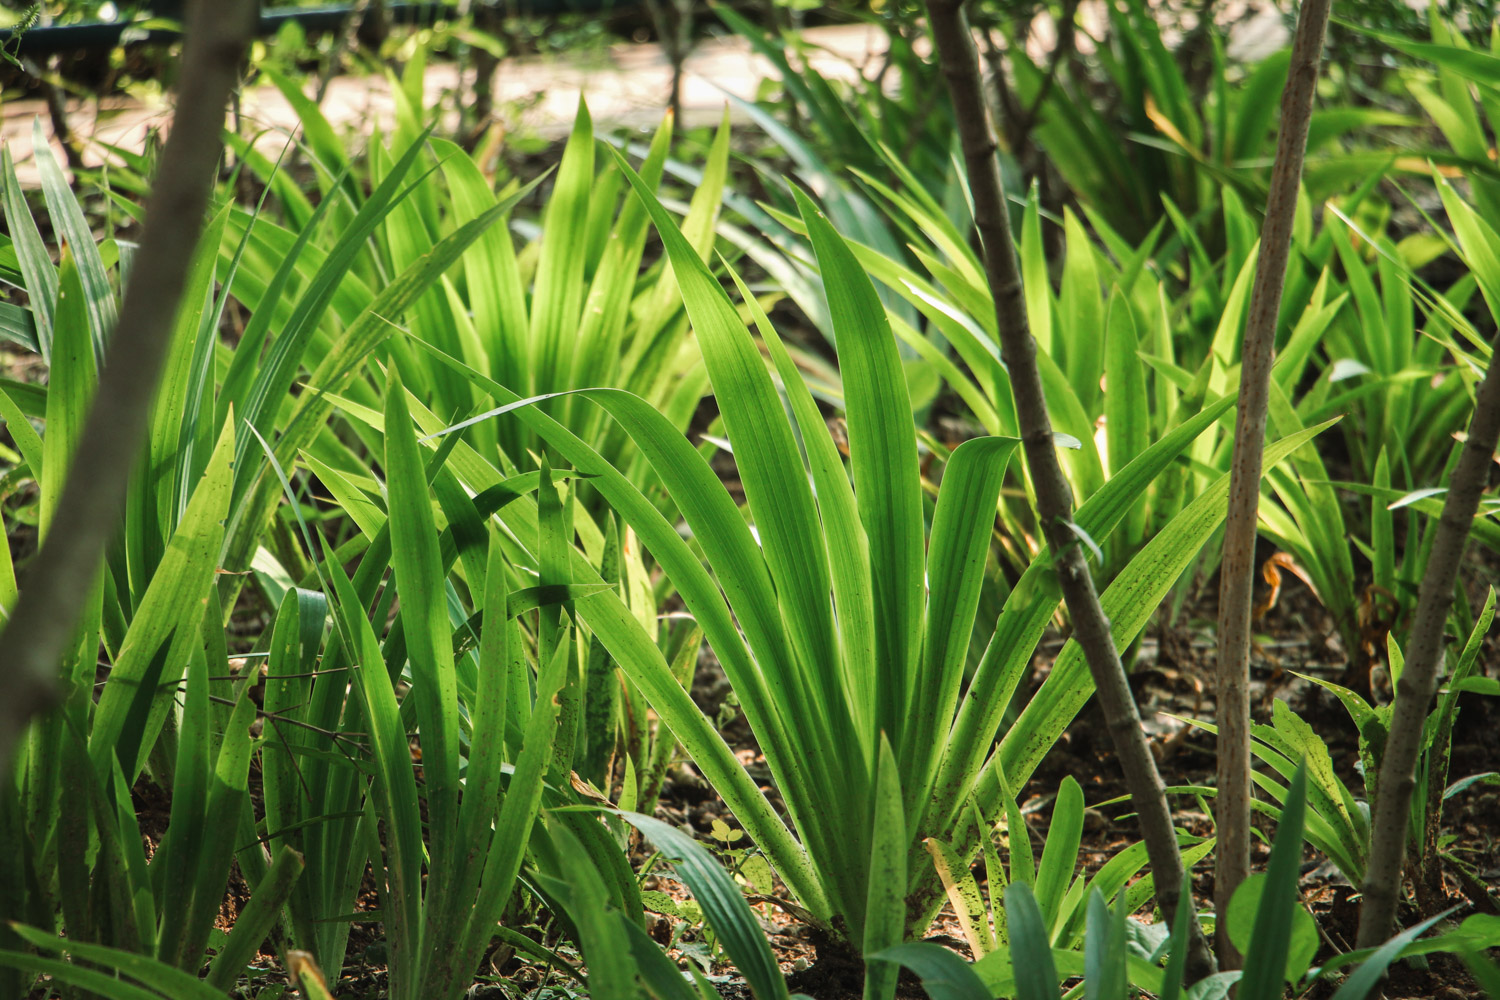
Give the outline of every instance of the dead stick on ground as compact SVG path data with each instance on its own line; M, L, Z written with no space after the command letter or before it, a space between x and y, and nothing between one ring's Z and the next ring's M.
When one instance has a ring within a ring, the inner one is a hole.
M1372 823L1372 846L1362 891L1363 898L1356 947L1376 947L1386 940L1394 923L1407 836L1409 811L1426 718L1443 660L1445 627L1453 600L1457 573L1500 436L1500 363L1492 360L1477 393L1476 406L1457 466L1453 472L1419 592L1418 602L1407 644L1405 665L1398 682L1387 742L1377 784ZM1492 346L1500 351L1499 336Z
M1256 533L1273 351L1320 58L1331 0L1304 0L1282 101L1280 131L1241 354L1241 372L1221 575L1217 683L1218 739L1217 848L1216 857L1215 900L1218 915L1217 952L1222 967L1237 968L1240 960L1228 938L1225 915L1232 894L1248 875L1251 828L1251 795L1248 686Z
M19 597L0 640L0 680L8 694L0 708L0 776L7 773L12 748L31 718L61 702L57 672L61 653L74 630L109 541L118 526L130 476L136 464L185 278L201 228L221 152L224 114L254 28L252 0L199 0L192 8L176 113L148 204L145 229L115 331L111 337L96 399L89 413L46 539L23 580Z
M1192 906L1190 895L1183 899L1184 868L1163 785L1143 733L1138 713L1107 619L1102 610L1072 519L1072 496L1058 461L1026 310L1022 284L1000 180L994 135L986 112L977 52L962 10L962 0L929 0L927 7L940 67L946 80L956 114L988 280L994 299L1003 361L1008 371L1041 521L1079 645L1083 649L1142 830L1155 880L1157 900L1170 921L1180 905ZM1197 921L1193 918L1186 973L1192 983L1213 972L1213 957Z

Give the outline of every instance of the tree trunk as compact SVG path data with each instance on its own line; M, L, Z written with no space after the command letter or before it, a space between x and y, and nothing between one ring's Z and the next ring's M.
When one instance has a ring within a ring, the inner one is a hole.
M1083 649L1140 824L1154 875L1157 901L1170 922L1180 905L1192 906L1190 895L1183 899L1184 869L1165 792L1144 735L1125 671L1099 600L1072 519L1072 497L1055 453L1055 444L1027 318L1023 288L996 159L997 146L986 111L978 55L959 0L928 0L927 8L938 58L955 110L1000 336L1002 359L1008 371L1035 494L1038 518L1052 553L1057 577L1074 626L1074 637ZM1213 957L1196 919L1192 919L1186 973L1192 983L1213 972Z
M96 399L88 415L46 539L22 581L18 602L0 639L0 676L6 679L6 695L0 708L0 776L7 772L13 744L32 717L60 703L57 670L60 653L69 640L124 505L129 477L135 469L182 289L201 228L223 147L222 134L226 104L240 77L242 62L254 29L255 4L249 0L200 0L192 6L176 113L148 204L144 233L100 379Z

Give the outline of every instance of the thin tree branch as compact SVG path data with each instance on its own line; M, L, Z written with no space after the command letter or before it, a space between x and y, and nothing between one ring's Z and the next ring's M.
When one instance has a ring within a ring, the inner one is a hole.
M0 639L0 680L8 694L0 708L0 775L7 773L12 748L31 718L60 703L58 668L60 654L73 633L107 545L118 524L130 476L136 464L185 278L199 235L223 146L221 138L226 104L239 79L242 60L253 32L255 4L250 0L200 0L192 6L176 114L149 202L144 233L93 405L86 420L48 535L23 581L17 604Z
M1303 0L1282 104L1279 136L1241 354L1241 373L1221 573L1217 678L1218 745L1217 844L1215 890L1218 958L1224 968L1238 968L1239 958L1229 940L1225 918L1231 896L1248 875L1251 828L1250 706L1248 688L1254 575L1254 553L1274 344L1320 59L1331 0Z
M1140 824L1155 878L1157 901L1170 921L1180 905L1192 906L1190 898L1183 900L1184 868L1163 785L1147 744L1125 672L1100 603L1072 519L1072 496L1058 461L1027 315L1022 283L999 174L995 140L986 111L978 55L959 0L928 0L927 8L940 67L948 86L957 120L1000 336L1002 359L1008 371L1035 494L1038 516L1054 559L1055 571L1074 625L1074 637L1083 649ZM1213 958L1197 922L1193 918L1187 965L1188 980L1196 981L1213 971Z
M359 43L358 33L369 13L371 0L357 0L349 9L339 29L334 35L334 41L330 51L324 57L313 99L314 103L321 106L332 82L342 70L343 58L348 52L357 50Z
M1062 65L1076 55L1077 16L1080 0L1065 0L1061 16L1057 24L1057 39L1049 59L1045 76L1038 92L1017 123L1017 127L1028 136L1037 124L1041 111L1057 82Z
M692 5L690 0L645 0L648 10L659 38L659 42L671 68L668 98L668 109L671 113L674 130L682 128L681 94L685 60L692 42Z
M1058 80L1062 64L1074 54L1078 0L1069 0L1065 4L1057 42L1050 56L1043 83L1030 103L1024 107L1007 80L1003 53L994 43L992 31L981 31L986 46L981 56L989 66L995 102L992 107L997 127L1005 139L1006 146L1020 167L1026 186L1036 185L1044 218L1042 230L1045 254L1050 266L1060 266L1065 249L1063 228L1060 223L1065 196L1054 169L1034 140L1034 133L1048 97ZM1023 42L1032 20L1028 17L1015 33Z
M49 57L45 68L29 58L21 60L23 68L36 82L43 95L54 137L64 150L66 161L70 169L79 170L85 166L81 147L71 128L66 107L67 94L55 69L56 57Z
M1372 822L1372 847L1365 878L1357 947L1373 947L1385 941L1394 921L1401 879L1411 801L1427 712L1433 697L1444 654L1444 633L1462 557L1500 436L1500 364L1492 361L1478 390L1475 410L1461 454L1453 473L1428 560L1407 645L1405 666L1398 682L1387 742L1378 780ZM1500 349L1500 335L1492 344Z

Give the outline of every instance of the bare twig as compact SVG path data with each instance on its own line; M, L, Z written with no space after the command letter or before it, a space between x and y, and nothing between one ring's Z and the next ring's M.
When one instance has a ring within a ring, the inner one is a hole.
M1385 751L1377 782L1372 825L1372 847L1365 878L1357 947L1373 947L1385 941L1392 927L1399 893L1410 806L1427 712L1433 697L1444 655L1444 633L1461 559L1500 436L1500 364L1492 361L1478 390L1475 410L1461 454L1453 473L1426 566L1406 650L1406 663L1398 682ZM1500 336L1493 345L1500 348Z
M986 113L978 55L959 0L927 0L930 23L941 70L947 82L957 120L1000 336L1002 358L1008 371L1036 498L1037 512L1051 550L1058 580L1074 625L1074 636L1085 654L1101 706L1137 812L1155 878L1156 898L1169 921L1184 901L1184 868L1164 789L1144 735L1128 681L1099 600L1072 519L1072 496L1059 464L1028 321L1022 283L996 160L996 142ZM1186 971L1191 982L1213 972L1213 957L1194 918Z
M1065 249L1063 228L1060 223L1065 196L1055 171L1035 140L1034 132L1051 92L1058 83L1062 66L1076 54L1078 0L1066 0L1059 19L1056 42L1049 57L1042 84L1030 102L1024 106L1007 80L1002 50L994 42L992 31L981 31L985 44L983 56L991 71L995 118L1008 150L1019 165L1026 187L1036 186L1045 221L1042 229L1045 255L1050 265L1060 266ZM1033 17L1021 17L1014 33L1017 39L1024 39Z
M1045 75L1039 90L1017 122L1017 126L1024 134L1029 135L1037 123L1043 107L1057 82L1062 65L1072 59L1076 54L1077 17L1080 0L1065 0L1057 26L1056 42L1049 57Z
M657 33L662 50L670 65L671 71L668 98L668 105L675 128L680 128L683 120L681 103L685 61L692 46L693 14L693 0L647 0L647 7Z
M316 105L321 105L334 78L338 76L343 67L343 58L348 52L356 50L360 44L357 34L369 13L371 0L357 0L349 9L340 28L335 34L333 45L324 58L319 74L313 100Z
M44 68L29 58L21 60L23 68L36 82L43 95L54 137L64 150L66 161L70 169L79 170L85 166L81 147L71 128L66 107L67 96L55 67L55 57L48 60L48 66Z
M482 45L474 45L471 50L475 76L470 114L472 118L470 137L472 141L464 145L477 145L489 127L494 113L494 81L501 60L487 47ZM474 6L472 13L475 30L498 39L504 32L502 17L497 9L486 4Z
M116 528L140 448L186 274L199 235L223 145L221 137L226 104L239 79L241 63L254 27L252 0L201 0L193 5L175 119L149 201L143 237L95 399L82 432L48 535L22 583L21 593L0 641L0 669L7 695L0 707L0 775L7 772L12 747L31 718L59 703L57 668L61 652L72 634L109 539Z
M1220 964L1238 968L1239 958L1229 939L1224 915L1234 891L1248 875L1251 828L1250 807L1251 795L1248 686L1254 577L1254 553L1274 343L1320 58L1331 0L1304 0L1282 101L1279 137L1241 355L1241 372L1220 585L1219 649L1217 673L1218 751L1217 835L1215 898L1218 915L1217 947Z

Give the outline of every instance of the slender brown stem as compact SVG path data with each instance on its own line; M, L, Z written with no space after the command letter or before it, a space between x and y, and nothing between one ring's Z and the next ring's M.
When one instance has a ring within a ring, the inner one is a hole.
M360 43L358 33L369 13L371 0L356 0L335 35L332 47L324 58L314 95L314 102L321 106L332 82L343 70L343 58L348 52L356 50Z
M1218 915L1217 948L1220 964L1237 969L1240 960L1229 940L1224 915L1234 891L1248 875L1251 828L1250 706L1248 690L1255 542L1274 343L1320 58L1331 0L1303 0L1282 104L1280 131L1241 355L1241 371L1227 517L1220 578L1219 647L1217 675L1218 753L1217 836L1215 899Z
M1067 0L1060 17L1057 42L1049 58L1045 76L1035 96L1024 106L1007 80L1003 52L995 45L991 31L980 32L986 44L982 55L990 70L996 123L1011 156L1015 158L1027 187L1035 183L1046 220L1042 228L1045 255L1050 265L1060 265L1065 249L1063 228L1060 222L1064 198L1056 173L1035 141L1034 132L1050 93L1058 83L1062 65L1073 56L1077 37L1076 24L1078 0ZM1029 29L1030 18L1020 18L1014 33L1018 45Z
M1085 653L1099 700L1137 812L1155 879L1156 898L1170 920L1180 904L1191 907L1191 898L1183 899L1184 869L1165 792L1148 746L1108 620L1102 610L1072 518L1072 496L1058 461L1036 356L1036 344L1030 333L1021 278L999 175L995 140L985 108L978 55L959 0L927 0L930 23L941 70L947 82L957 120L1000 336L1002 359L1008 371L1036 499L1037 512L1053 556L1058 580L1072 620L1075 638ZM1213 972L1213 956L1194 918L1186 969L1191 982Z
M1491 363L1479 388L1468 434L1450 483L1419 592L1418 602L1406 649L1406 663L1399 680L1374 803L1371 852L1365 878L1357 947L1373 947L1386 940L1394 921L1402 873L1410 807L1425 723L1443 660L1445 627L1453 599L1457 574L1500 434L1500 364ZM1492 344L1500 349L1500 335Z
M242 61L254 28L251 0L201 0L193 5L175 118L150 198L142 241L97 390L46 538L22 584L19 598L0 640L0 673L7 696L0 705L0 775L6 774L13 745L31 718L59 703L58 658L72 634L125 501L128 480L136 464L184 281L199 235L223 145L221 138L226 104L239 79Z
M681 94L685 60L692 43L692 3L688 0L647 0L647 8L659 38L659 43L671 69L668 98L668 106L675 128L682 128Z
M22 61L23 68L36 82L43 95L54 137L63 148L69 168L76 171L85 166L80 145L71 128L66 107L67 96L55 68L56 62L55 57L50 59L45 69L29 58Z

